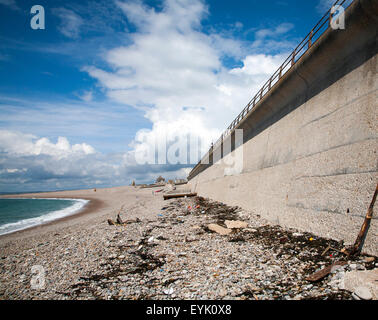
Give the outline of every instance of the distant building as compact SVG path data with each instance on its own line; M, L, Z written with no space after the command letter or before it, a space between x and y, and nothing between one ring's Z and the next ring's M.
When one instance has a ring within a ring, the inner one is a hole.
M156 179L156 183L161 184L161 183L165 183L165 178L164 178L161 176L160 176Z

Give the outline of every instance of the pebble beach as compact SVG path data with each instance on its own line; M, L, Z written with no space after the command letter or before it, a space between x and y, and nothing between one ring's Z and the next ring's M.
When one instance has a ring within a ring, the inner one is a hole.
M99 299L156 300L177 299L276 300L377 299L377 258L363 254L349 260L341 251L344 246L341 241L321 238L306 232L283 228L263 219L257 212L251 212L199 197L164 200L157 188L118 187L106 189L57 192L29 195L27 197L65 197L91 200L82 212L44 225L6 235L0 237L0 299ZM307 279L313 273L335 262L344 262L316 283ZM42 285L35 286L36 267L43 275ZM118 214L126 224L110 225L108 219L115 220Z

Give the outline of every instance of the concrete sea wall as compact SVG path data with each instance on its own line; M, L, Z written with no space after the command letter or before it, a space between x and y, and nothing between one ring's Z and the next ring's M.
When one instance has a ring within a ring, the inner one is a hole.
M239 173L228 176L224 169L228 166L223 161L234 156L238 149L234 150L215 164L195 166L188 178L191 189L200 195L232 205L237 205L255 212L268 219L281 225L344 241L347 245L353 243L360 229L378 181L378 99L377 52L378 0L357 0L346 10L346 30L329 29L275 86L235 129L243 129L243 152L243 170ZM375 213L364 247L365 252L378 255L378 214Z

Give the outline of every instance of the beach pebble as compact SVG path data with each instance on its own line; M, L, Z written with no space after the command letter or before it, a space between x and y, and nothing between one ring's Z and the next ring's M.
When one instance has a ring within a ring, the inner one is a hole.
M355 289L352 295L354 299L359 300L370 300L372 299L372 295L370 291L367 287L360 286Z
M357 264L356 267L357 270L365 270L365 267L361 264Z
M301 233L293 233L291 234L295 237L300 237L304 235Z
M170 289L163 290L164 294L169 295L173 294L174 290L173 288L168 288Z
M0 297L15 299L125 299L130 300L147 299L217 299L250 300L314 299L352 299L352 293L345 290L339 290L343 277L344 269L337 270L319 283L311 284L305 280L308 274L330 264L329 255L320 256L329 243L340 250L338 243L328 239L317 238L311 243L294 239L290 230L274 225L253 213L245 210L241 215L239 209L212 201L192 198L165 201L157 197L146 198L143 189L136 189L141 198L137 204L131 201L123 209L132 220L137 216L143 218L142 222L128 224L126 228L111 227L106 224L106 220L115 216L113 209L97 218L87 217L91 223L74 224L67 229L59 229L61 236L55 237L56 232L36 234L34 238L29 238L9 244L3 243L1 249L1 264L4 270L0 284ZM25 284L30 281L28 269L35 264L44 265L47 286L44 291L33 291ZM211 224L227 231L222 237L206 228ZM200 209L187 214L187 207L197 208L198 204ZM158 218L156 214L164 208L164 218ZM231 228L236 224L249 227L245 228ZM226 220L231 222L230 228L224 228ZM38 254L35 249L39 243L47 243L38 247ZM365 259L357 262L364 267ZM306 238L316 237L306 233ZM122 195L122 204L126 202ZM337 252L332 252L338 259Z

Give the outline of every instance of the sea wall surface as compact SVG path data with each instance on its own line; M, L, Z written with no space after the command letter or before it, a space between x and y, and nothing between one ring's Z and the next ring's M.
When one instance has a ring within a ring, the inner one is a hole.
M236 129L243 129L243 144L215 163L208 165L197 165L188 177L191 188L200 195L232 205L237 205L253 211L268 219L281 225L344 241L348 244L353 243L358 233L378 182L378 106L377 47L378 2L371 0L360 0L354 2L346 12L346 30L328 30L239 124ZM364 247L365 252L378 255L378 214L375 214ZM239 148L243 148L242 172L231 174L225 170Z

